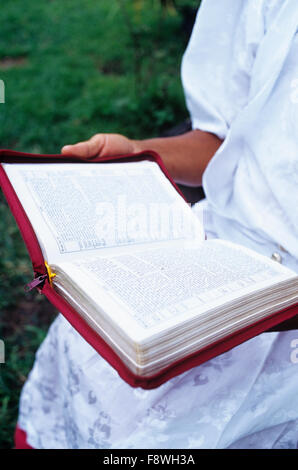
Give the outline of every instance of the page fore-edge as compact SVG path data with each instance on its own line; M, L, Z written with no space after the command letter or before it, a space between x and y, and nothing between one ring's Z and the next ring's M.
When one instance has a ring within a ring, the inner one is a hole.
M298 314L298 304L275 313L212 344L175 362L158 373L152 376L144 378L133 374L105 341L96 333L92 329L68 303L68 302L52 288L49 281L46 277L44 284L40 290L47 298L92 347L118 372L119 376L131 386L146 389L156 388L170 379L199 365L216 356L225 352L255 336ZM19 228L31 259L35 276L48 274L45 263L38 241L32 226L2 166L0 166L0 185ZM42 155L5 150L0 150L0 163L59 163L68 162L89 164L85 160L57 155ZM179 189L171 179L165 168L161 159L155 152L146 151L139 154L101 158L89 159L92 163L140 161L145 160L155 161L183 198Z

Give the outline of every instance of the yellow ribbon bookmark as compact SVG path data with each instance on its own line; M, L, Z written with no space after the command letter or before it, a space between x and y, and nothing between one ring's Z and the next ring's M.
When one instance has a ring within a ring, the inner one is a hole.
M48 278L50 286L53 287L52 279L56 276L56 274L52 272L50 267L46 261L45 260L45 265L47 270Z

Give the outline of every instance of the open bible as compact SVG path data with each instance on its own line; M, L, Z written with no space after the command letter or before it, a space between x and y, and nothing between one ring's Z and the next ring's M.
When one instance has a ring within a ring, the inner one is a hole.
M205 239L203 225L154 161L121 162L107 163L3 163L3 168L34 230L48 269L48 278L52 289L72 307L94 333L110 347L133 375L143 378L154 377L174 364L224 340L232 335L296 305L298 301L298 277L296 273L274 261L243 247L218 239Z

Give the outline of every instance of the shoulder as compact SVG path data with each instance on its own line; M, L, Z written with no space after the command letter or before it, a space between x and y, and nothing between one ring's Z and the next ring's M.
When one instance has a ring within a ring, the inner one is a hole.
M194 38L210 33L216 33L217 37L225 31L231 34L237 29L242 28L246 31L257 31L265 33L275 19L285 2L284 0L236 0L222 0L219 2L215 0L202 0L201 4L198 11L193 31Z

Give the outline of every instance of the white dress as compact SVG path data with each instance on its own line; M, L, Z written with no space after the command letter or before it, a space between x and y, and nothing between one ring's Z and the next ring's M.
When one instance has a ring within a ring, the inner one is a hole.
M171 380L156 389L148 391L131 388L118 375L78 334L60 314L37 353L34 367L23 389L20 402L19 426L27 432L29 444L36 448L242 448L296 448L298 441L298 365L293 359L293 340L298 339L298 331L262 334L222 355ZM204 209L207 236L224 238L241 243L269 256L275 251L281 254L283 263L298 272L298 156L297 151L298 137L298 40L294 23L298 23L298 2L283 0L223 0L219 2L204 0L201 6L190 43L183 60L182 74L187 103L192 117L193 127L212 132L226 140L210 163L204 175L204 184L207 200L195 207L195 211ZM271 50L265 53L269 43Z

